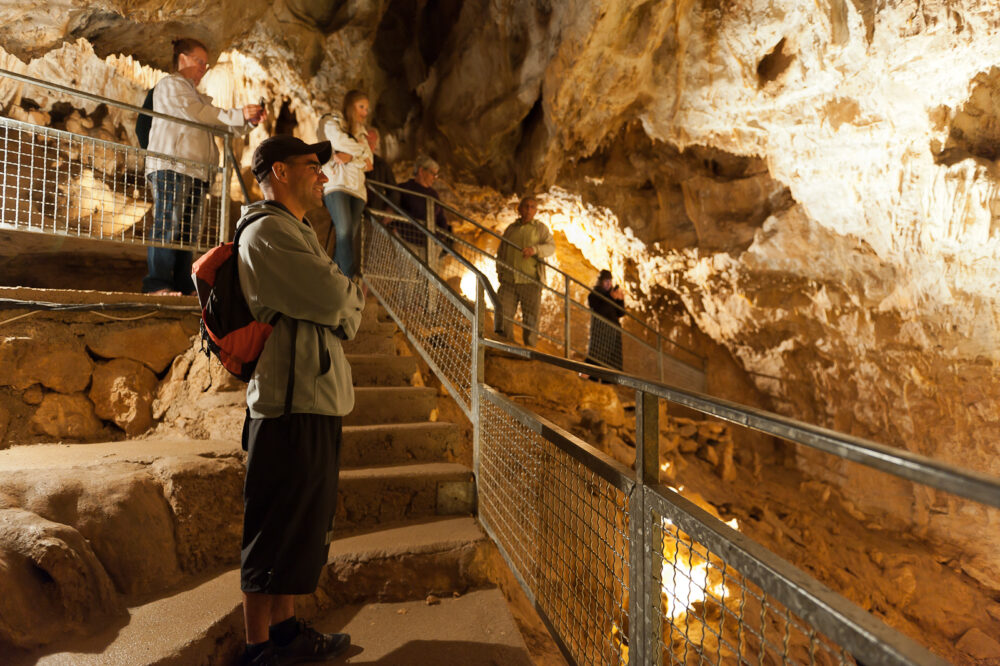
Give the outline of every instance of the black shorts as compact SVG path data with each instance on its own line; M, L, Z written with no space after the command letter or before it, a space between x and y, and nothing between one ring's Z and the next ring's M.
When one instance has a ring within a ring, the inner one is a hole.
M249 451L244 489L244 516L241 561L241 588L244 592L274 594L308 594L315 591L321 571L327 560L336 507L343 417L311 414L291 414L276 418L255 419L247 416L243 430L243 446Z

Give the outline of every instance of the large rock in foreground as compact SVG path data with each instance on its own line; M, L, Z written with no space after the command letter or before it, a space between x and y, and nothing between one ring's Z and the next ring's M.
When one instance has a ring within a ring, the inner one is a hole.
M125 611L110 579L85 538L72 527L47 520L31 512L17 509L0 509L0 578L2 582L0 597L0 641L20 647L33 647L47 643L61 636L78 632L99 621Z

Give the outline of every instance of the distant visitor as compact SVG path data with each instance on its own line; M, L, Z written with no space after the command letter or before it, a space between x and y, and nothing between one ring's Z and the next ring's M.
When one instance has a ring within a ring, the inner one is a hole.
M588 304L593 313L590 324L590 340L586 362L621 371L623 367L622 340L619 320L625 314L624 299L621 289L617 285L613 286L612 273L608 270L601 270L597 282L588 297Z
M218 157L214 135L209 132L159 118L152 119L147 150L180 158L176 160L151 156L146 157L145 174L154 196L153 227L149 240L159 243L193 245L198 242L205 212L203 204ZM173 42L173 73L158 82L153 91L153 110L187 120L244 133L261 121L267 114L262 106L253 104L226 110L213 106L211 97L198 91L197 87L209 68L207 48L198 40L186 38ZM142 292L163 295L193 294L194 286L191 276L192 250L149 246L147 251L148 273L142 281Z
M520 202L518 208L519 218L505 230L498 253L497 269L500 286L498 292L500 311L496 316L502 317L504 336L513 340L513 319L519 305L522 313L522 337L524 345L532 347L538 342L538 323L545 266L541 259L553 255L556 247L551 233L546 224L534 219L538 209L537 199L527 195Z
M399 193L399 204L401 209L422 226L426 228L428 216L428 197L440 200L440 195L433 186L439 175L440 168L437 162L429 157L422 157L417 160L413 177L399 186L406 191ZM426 258L427 236L408 221L393 220L390 226L420 257ZM441 206L434 205L434 223L436 229L451 233L451 227ZM450 244L450 239L442 234L437 234L443 241Z
M334 252L334 259L344 274L352 278L360 275L360 242L362 213L367 200L366 185L366 173L374 168L372 144L365 123L370 112L368 95L358 90L351 90L345 96L341 112L326 115L321 118L318 129L318 139L330 142L334 150L333 157L323 168L328 181L325 185L323 201L332 219L335 231L336 246Z

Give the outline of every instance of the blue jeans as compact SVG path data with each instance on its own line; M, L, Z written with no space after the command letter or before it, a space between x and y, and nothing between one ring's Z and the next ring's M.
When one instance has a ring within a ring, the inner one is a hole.
M208 182L170 170L161 170L149 173L147 180L152 187L154 203L154 222L149 240L156 242L193 244L197 242L202 228L202 207ZM191 275L192 251L166 248L150 247L147 252L148 273L142 281L142 291L146 293L167 289L187 294L193 293L194 287Z
M336 244L334 254L334 261L345 275L352 278L360 274L360 250L362 213L365 203L362 199L341 191L334 191L324 195L324 203L331 217L335 230Z

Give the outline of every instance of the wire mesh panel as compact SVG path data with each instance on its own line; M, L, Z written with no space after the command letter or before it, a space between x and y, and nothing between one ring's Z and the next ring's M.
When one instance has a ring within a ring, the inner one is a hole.
M627 494L517 418L509 403L490 392L487 399L482 400L478 489L480 519L495 539L563 647L576 664L628 664L623 636L628 636L628 600L629 560Z
M645 572L648 595L646 602L648 642L652 645L652 664L786 664L851 665L863 663L898 664L938 664L943 662L920 646L781 559L757 545L689 501L670 491L644 487L646 550Z
M769 596L723 559L673 525L670 519L653 511L650 529L650 546L653 550L652 579L659 596L659 604L655 606L654 625L661 628L653 638L659 664L812 664L827 665L856 663L849 655Z
M473 324L471 307L454 294L416 257L381 225L366 217L364 229L363 273L367 282L414 343L422 348L429 363L452 392L457 402L467 410L471 408L471 374L473 347L472 330Z
M157 194L144 175L146 151L134 147L0 117L0 225L22 231L86 237L101 240L201 250L205 250L219 243L219 223L222 214L220 198L210 195L208 185L215 174L222 170L217 166L164 158L179 169L204 173L204 179L187 179L196 182L194 187L183 185L179 181L161 182ZM181 216L169 234L158 232L154 223L154 204L158 197L165 206L164 195L184 204Z

